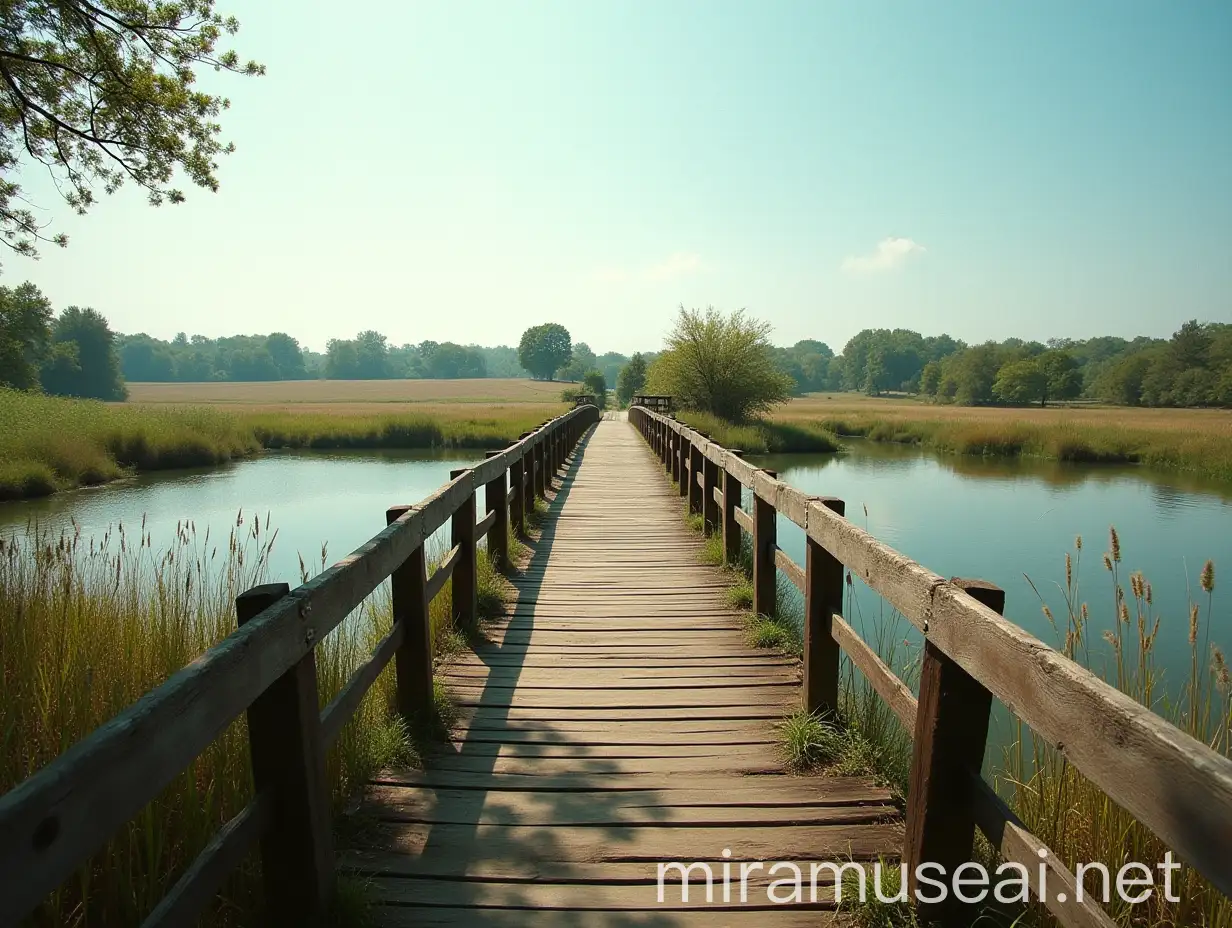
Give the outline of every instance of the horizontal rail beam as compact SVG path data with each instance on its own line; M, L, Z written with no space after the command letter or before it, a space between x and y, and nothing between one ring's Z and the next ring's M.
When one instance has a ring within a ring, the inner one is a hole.
M782 548L776 547L774 555L775 565L802 594L806 589L806 579L804 569L797 565Z
M238 867L270 824L270 806L267 798L259 793L244 809L224 825L213 837L168 893L142 923L141 928L173 928L196 923L199 914L213 898L228 876Z
M923 632L929 642L987 689L1088 778L1174 850L1225 895L1232 895L1232 761L1196 740L1084 668L980 603L950 582L889 547L802 492L757 469L676 420L639 408L636 414L661 423L726 471L795 524ZM752 520L736 512L740 528L750 532Z
M405 636L405 624L395 621L392 629L373 650L372 654L352 675L346 684L321 713L321 742L327 747L332 744L343 727L356 711L370 688L395 655Z
M445 556L428 579L426 590L426 599L430 603L440 591L444 585L451 577L462 555L462 549L460 545L455 545Z
M752 535L754 528L753 520L752 516L740 507L736 507L734 511L734 515L736 522L745 533Z
M497 516L497 510L491 510L481 519L477 520L475 538L477 540L486 536L495 523Z
M913 693L864 640L841 616L832 615L833 637L874 689L890 707L910 735L915 729L918 706L918 701Z

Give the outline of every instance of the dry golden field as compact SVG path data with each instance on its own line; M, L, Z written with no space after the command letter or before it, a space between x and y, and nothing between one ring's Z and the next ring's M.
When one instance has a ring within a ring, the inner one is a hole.
M560 394L569 384L518 379L494 379L334 381L328 380L284 381L253 383L221 382L191 383L128 383L129 402L145 404L206 405L238 405L262 407L272 410L287 409L327 411L336 404L365 407L379 403L383 411L390 411L388 405L415 404L418 412L423 404L450 405L459 403L498 404L536 403L555 406L560 404Z
M1232 437L1232 410L1210 409L1137 408L1086 404L1041 407L976 407L936 404L904 397L871 397L860 394L836 393L830 394L818 393L796 398L773 412L773 418L788 421L847 420L858 421L863 419L896 420L907 422L946 422L976 424L1002 424L1011 422L1037 426L1068 424L1117 428L1170 431L1181 433L1199 432Z

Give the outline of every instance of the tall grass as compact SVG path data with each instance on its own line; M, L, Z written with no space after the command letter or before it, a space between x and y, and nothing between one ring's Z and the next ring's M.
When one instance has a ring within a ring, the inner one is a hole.
M180 523L170 548L155 551L145 526L117 526L98 539L75 532L52 536L32 525L22 537L0 540L0 671L5 687L0 706L0 792L7 791L235 630L234 597L264 580L275 536L268 520L240 513L227 538L199 535L192 523ZM252 795L246 726L241 717L39 909L32 923L51 926L125 926L139 923L222 824L241 810ZM377 770L390 764L415 764L423 733L410 731L394 712L392 672L385 672L327 754L327 772L335 812ZM384 586L315 649L322 707L334 696L391 625L388 588ZM257 864L251 861L229 881L203 923L221 926L249 924L260 901ZM432 627L440 650L453 643L449 583L432 604ZM498 578L487 557L480 557L480 590L483 603L499 597Z
M1116 617L1114 627L1093 643L1090 639L1090 610L1078 585L1082 538L1065 558L1065 614L1057 618L1046 604L1041 607L1057 633L1059 647L1065 655L1101 674L1109 683L1225 757L1232 757L1232 676L1224 652L1210 640L1214 614L1215 571L1209 560L1201 573L1188 616L1190 655L1189 675L1176 687L1167 687L1155 659L1155 644L1163 619L1155 610L1150 583L1141 572L1125 573L1118 534L1113 528L1103 562L1109 577L1105 603ZM1022 821L1071 867L1080 862L1104 862L1114 874L1126 862L1163 862L1167 846L1071 766L1061 754L1019 721L1016 743L1006 752L998 778ZM1142 904L1128 905L1114 896L1108 912L1126 928L1232 927L1232 902L1189 867L1181 868L1173 885L1179 903L1169 903L1160 892ZM1032 910L1032 924L1052 924L1044 912Z
M838 436L863 437L876 441L917 444L945 453L1002 457L1031 457L1071 462L1144 464L1156 468L1188 471L1216 478L1232 480L1232 435L1199 428L1178 428L1174 430L1062 420L1044 422L1015 419L1008 409L1004 420L948 419L938 412L937 418L897 417L886 417L857 414L823 417L815 425Z
M748 453L829 452L840 450L840 446L833 433L821 427L805 423L783 422L766 419L755 419L743 424L732 423L712 414L698 411L682 411L677 417L692 428L707 435L714 441L727 448L743 450Z
M103 483L134 472L222 463L269 448L321 449L430 448L456 447L491 448L508 444L541 422L541 411L508 407L486 413L469 406L426 414L290 413L197 406L140 406L52 397L0 388L0 500L46 495L62 489Z

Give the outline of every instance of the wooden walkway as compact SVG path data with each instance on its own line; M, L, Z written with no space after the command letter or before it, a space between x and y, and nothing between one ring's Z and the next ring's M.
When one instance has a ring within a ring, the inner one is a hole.
M505 618L486 627L491 642L447 668L446 681L462 708L451 743L421 771L393 772L373 784L365 811L376 819L361 850L344 856L345 865L369 875L382 925L393 926L744 926L836 925L829 889L819 891L817 909L770 904L765 873L749 877L749 902L740 905L737 863L730 902L705 903L704 886L694 885L688 905L681 902L678 876L658 903L658 862L714 861L715 880L721 880L724 849L737 861L838 861L899 856L904 835L889 793L861 780L783 775L774 725L801 701L797 662L744 644L740 618L725 604L725 583L718 570L698 565L700 540L682 524L680 501L648 447L626 421L608 418L582 443L552 502L553 514L516 584L517 597Z

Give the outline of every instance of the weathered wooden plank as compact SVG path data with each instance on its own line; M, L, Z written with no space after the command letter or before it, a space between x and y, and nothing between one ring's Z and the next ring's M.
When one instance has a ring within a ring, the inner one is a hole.
M744 532L752 536L754 529L753 517L743 509L738 506L734 509L733 514L736 522Z
M450 580L462 556L461 546L455 544L442 559L427 580L425 595L427 601L431 602L441 590L446 582Z
M776 546L774 554L774 561L777 568L782 571L792 584L803 593L806 589L805 571L793 561L783 549Z
M915 728L918 702L911 689L905 685L882 660L879 656L841 616L833 615L832 620L832 629L835 640L899 719L908 732L914 732Z
M394 623L393 628L374 649L368 660L359 666L344 686L321 712L321 738L325 747L331 745L340 731L358 708L367 692L402 644L404 633L403 623Z

